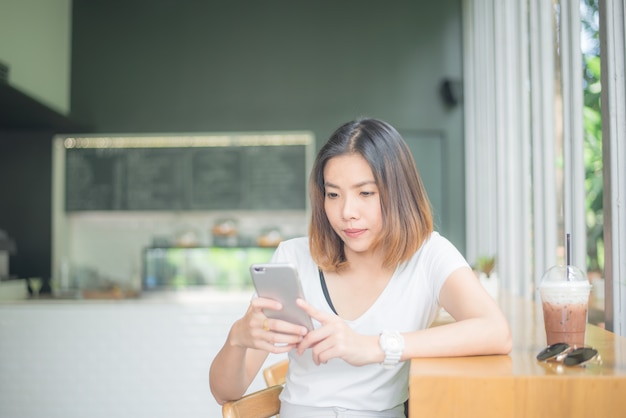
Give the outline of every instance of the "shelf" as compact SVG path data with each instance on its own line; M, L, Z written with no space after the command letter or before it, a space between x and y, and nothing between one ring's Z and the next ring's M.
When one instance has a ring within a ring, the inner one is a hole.
M191 288L199 286L210 286L222 290L251 288L252 284L249 271L250 265L256 263L269 263L276 249L271 247L184 247L154 248L145 249L142 260L142 290L146 291L179 288Z

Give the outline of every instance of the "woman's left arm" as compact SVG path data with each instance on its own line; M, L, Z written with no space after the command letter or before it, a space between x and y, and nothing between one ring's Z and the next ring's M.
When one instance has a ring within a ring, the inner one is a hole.
M454 271L445 281L440 292L440 303L455 318L456 322L411 332L403 333L405 345L401 360L404 361L414 357L441 357L498 354L509 354L512 346L511 332L507 321L495 301L483 288L471 269L463 267ZM382 363L385 356L379 344L379 335L358 335L339 316L318 310L302 299L298 299L296 303L312 317L323 325L308 333L298 345L297 352L301 355L306 349L312 349L312 356L315 364L322 364L333 358L341 358L352 365L359 366L372 363Z
M496 302L484 289L472 270L468 267L462 267L452 272L444 283L440 292L440 300L442 307L457 321L452 323L404 334L405 340L405 349L401 360L405 360L415 357L437 357L479 355L502 354L508 354L512 348L512 339L511 332L508 322Z

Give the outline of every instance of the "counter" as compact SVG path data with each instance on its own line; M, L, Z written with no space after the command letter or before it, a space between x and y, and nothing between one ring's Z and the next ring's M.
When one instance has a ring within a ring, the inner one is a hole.
M251 291L221 292L208 290L204 291L183 291L161 292L135 299L104 300L92 299L51 299L4 301L0 303L0 417L58 418L109 417L121 418L168 417L203 418L221 416L221 409L209 391L208 372L211 361L223 343L233 321L241 316L250 303ZM266 386L260 374L251 387L252 392ZM277 357L268 359L267 366L277 361Z
M626 339L591 324L587 325L586 344L599 350L601 363L590 363L583 367L567 367L554 363L538 362L535 357L546 345L541 304L513 297L500 296L499 303L510 322L513 334L513 349L509 356L484 356L411 360L409 408L411 418L429 416L474 418L541 417L557 418L626 417Z

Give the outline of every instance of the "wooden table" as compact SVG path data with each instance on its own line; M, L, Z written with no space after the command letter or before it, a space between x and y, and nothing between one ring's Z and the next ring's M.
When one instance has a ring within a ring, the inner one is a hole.
M535 357L546 345L546 340L540 304L512 297L501 297L499 302L510 323L513 334L513 350L508 356L486 356L411 360L409 408L409 417L454 417L471 418L508 417L553 418L626 417L626 338L618 336L594 325L588 324L585 344L597 348L601 356L601 363L590 363L583 367L569 367L554 363L538 362Z

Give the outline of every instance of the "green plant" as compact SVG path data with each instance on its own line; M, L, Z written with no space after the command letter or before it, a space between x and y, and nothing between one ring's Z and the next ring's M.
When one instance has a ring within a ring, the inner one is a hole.
M601 64L599 50L599 42L597 21L598 17L598 0L582 0L583 5L582 24L587 46L583 51L584 64L583 73L584 99L583 117L584 125L584 155L585 177L585 190L586 194L585 203L587 251L587 268L589 272L598 272L602 275L604 264L603 191L603 181L601 95Z
M485 273L486 277L490 277L495 267L496 260L496 256L479 256L476 261L476 265L475 269L480 272Z

